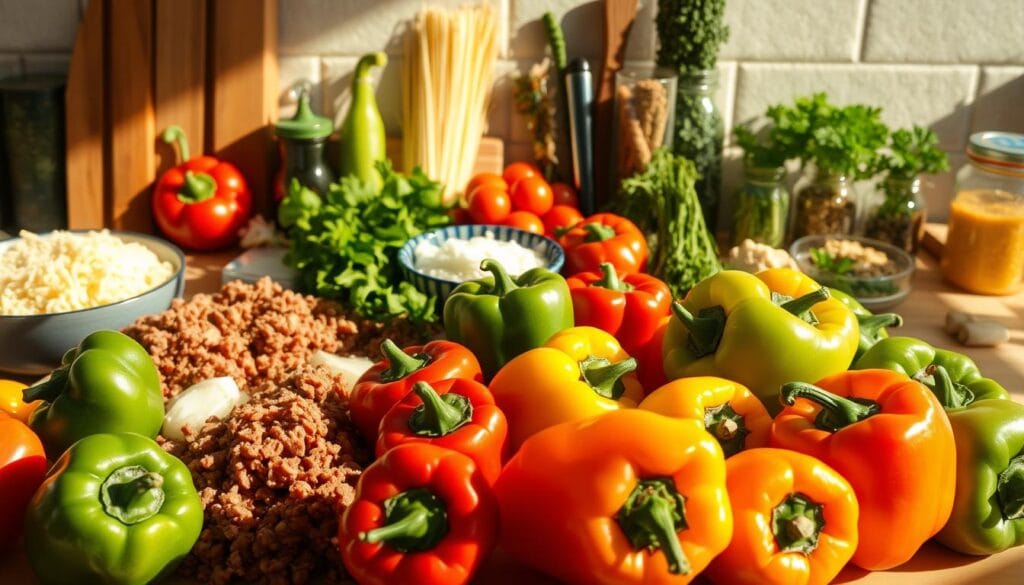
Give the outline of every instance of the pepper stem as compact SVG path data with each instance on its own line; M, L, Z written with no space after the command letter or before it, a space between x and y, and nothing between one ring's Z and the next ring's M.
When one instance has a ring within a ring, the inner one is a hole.
M684 323L689 333L688 340L689 347L697 358L716 352L724 330L726 318L724 309L719 306L704 308L695 316L683 306L679 301L672 303L672 311L675 317Z
M400 552L420 552L432 549L444 538L448 531L447 513L443 502L429 491L422 488L415 488L400 493L384 501L385 524L377 528L358 533L359 540L369 543L384 542Z
M811 309L816 304L829 299L831 295L827 287L822 287L795 299L790 300L779 306L783 309L795 316L800 317Z
M214 196L217 190L217 184L215 179L207 173L198 173L191 171L186 171L184 177L184 184L181 190L177 194L178 199L186 203L197 203Z
M670 478L640 480L616 515L616 520L636 551L645 548L652 550L662 549L667 557L669 572L673 574L689 574L691 570L689 562L683 550L677 533L688 528L685 513L685 497L679 492Z
M612 363L609 359L591 356L579 363L582 380L588 384L596 394L616 401L622 394L625 389L620 379L627 374L636 370L638 365L636 359L631 357L621 361Z
M488 258L481 261L480 269L484 271L491 272L494 276L494 291L496 296L503 297L513 290L516 290L518 287L499 261Z
M951 409L960 408L968 405L974 401L973 392L965 386L954 383L943 365L931 364L925 368L925 374L932 377L933 383L930 387L945 409Z
M36 384L25 389L22 392L23 401L27 403L37 400L42 400L48 402L52 402L63 392L67 385L68 379L68 367L62 367L52 372L47 380Z
M633 289L633 286L621 280L617 274L613 264L606 262L601 262L600 267L603 277L599 280L594 282L591 286L604 288L615 291L628 291Z
M120 467L110 474L100 486L100 500L105 513L125 524L131 525L147 520L159 512L165 500L165 494L162 488L164 481L163 476L158 473L150 471L139 465Z
M1006 469L998 475L997 486L997 493L1003 518L1007 520L1016 520L1024 518L1024 452L1011 459Z
M423 404L415 409L408 420L408 426L416 435L430 437L438 437L448 435L469 422L472 418L473 408L467 397L451 392L441 395L427 383L422 381L414 383L413 390L422 400Z
M784 405L793 405L799 396L823 406L815 420L816 427L831 432L836 432L845 427L870 417L880 412L880 406L875 402L863 399L850 399L842 397L811 384L800 382L792 382L782 385L781 398Z
M429 357L422 355L411 356L404 351L389 339L385 339L380 346L381 352L389 367L380 373L380 379L385 382L391 382L402 379L426 366L429 362Z
M722 448L724 456L727 458L743 450L745 439L749 432L746 426L744 417L735 411L729 402L718 406L705 408L704 419L705 429L716 438Z
M891 313L884 313L873 315L857 315L861 336L868 335L870 339L877 339L880 330L889 327L901 327L903 324L903 319L899 314Z
M588 234L584 238L584 242L602 242L612 238L616 235L615 229L609 226L599 223L587 223L582 226Z
M182 163L191 160L189 147L186 135L183 129L179 126L175 125L171 125L164 130L161 137L164 142L169 144L177 142L178 147L179 159Z
M816 549L820 535L825 525L822 505L799 493L791 493L772 510L772 529L777 546L781 552L798 552L809 555Z

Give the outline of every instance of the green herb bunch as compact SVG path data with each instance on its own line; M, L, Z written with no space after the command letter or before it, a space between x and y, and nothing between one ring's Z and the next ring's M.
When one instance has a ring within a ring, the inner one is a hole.
M743 149L743 157L745 165L749 168L776 168L784 166L790 155L783 147L776 143L773 133L775 126L770 132L754 133L749 126L739 125L733 129L734 142Z
M932 174L947 170L949 166L948 155L938 147L938 138L932 129L915 125L910 129L898 129L890 135L887 152L881 154L876 161L875 173L884 173L885 177L879 185L885 196L885 200L876 213L882 217L894 217L910 213L909 203L915 192L907 185L923 173Z
M725 0L659 0L656 27L660 43L657 55L657 65L677 70L679 75L675 114L674 152L693 161L698 175L696 188L706 222L713 227L716 223L718 203L720 198L724 125L721 117L703 86L710 88L705 72L714 70L721 45L728 40L730 30L724 21Z
M378 191L372 185L353 176L346 176L330 186L329 192L323 198L293 180L278 210L278 220L287 232L291 244L284 262L298 270L300 286L305 292L339 300L364 317L383 323L403 315L416 323L436 321L436 299L421 292L403 279L397 257L398 250L411 238L427 230L451 223L448 211L443 205L441 184L430 179L417 167L408 177L394 171L389 162L379 162L377 168L384 186Z
M620 212L642 228L647 235L652 252L647 271L665 280L675 297L681 297L697 282L721 269L716 243L704 220L695 189L697 173L694 164L684 157L673 154L663 147L652 152L652 158L644 171L623 181L619 196Z

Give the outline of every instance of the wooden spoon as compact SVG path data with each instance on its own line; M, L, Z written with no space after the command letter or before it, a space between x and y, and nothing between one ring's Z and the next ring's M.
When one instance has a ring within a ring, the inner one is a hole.
M594 117L594 142L595 196L599 208L614 194L611 186L612 176L612 138L614 82L615 74L624 64L624 51L629 32L636 16L638 0L605 0L605 18L604 57L599 85L596 94Z

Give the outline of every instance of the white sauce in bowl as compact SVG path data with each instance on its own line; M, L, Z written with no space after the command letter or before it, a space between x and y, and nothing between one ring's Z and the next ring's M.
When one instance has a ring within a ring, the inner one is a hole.
M481 278L489 274L480 270L481 260L492 258L500 262L510 275L515 276L533 268L544 266L546 262L539 248L535 249L527 248L516 242L496 240L493 232L488 231L482 236L476 236L469 239L451 238L444 241L440 246L425 239L414 248L415 268L422 273L436 278L459 282Z

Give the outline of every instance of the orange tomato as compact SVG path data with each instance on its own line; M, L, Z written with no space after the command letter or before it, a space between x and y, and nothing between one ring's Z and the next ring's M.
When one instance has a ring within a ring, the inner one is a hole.
M557 229L572 226L584 219L581 213L574 207L568 205L556 204L545 214L541 217L545 230L545 235L553 237Z
M510 195L513 209L531 212L539 216L546 214L551 208L553 204L553 193L549 184L542 178L538 176L520 179L511 188Z
M551 183L551 188L553 192L555 206L562 205L570 206L577 209L579 206L578 196L574 188L569 184L562 182Z
M519 210L510 213L503 223L506 225L517 228L540 235L544 235L544 225L540 218L532 212Z
M489 185L502 188L507 190L508 186L503 178L499 174L488 172L483 172L473 176L467 185L465 191L467 198L478 187L482 185Z
M511 210L511 204L508 193L504 190L492 185L481 185L469 194L468 207L469 215L476 224L500 224L508 217Z
M504 168L503 177L508 186L514 186L516 182L522 179L532 177L543 177L541 171L533 164L525 162L513 162Z

